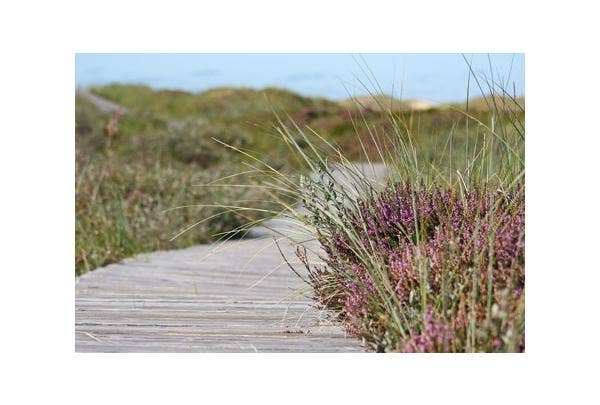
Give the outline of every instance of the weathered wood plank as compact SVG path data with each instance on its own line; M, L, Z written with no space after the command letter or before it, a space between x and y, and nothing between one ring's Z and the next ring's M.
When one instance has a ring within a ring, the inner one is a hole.
M307 294L307 286L287 267L274 241L274 234L265 228L252 230L252 237L242 240L196 246L186 249L145 254L95 270L78 278L76 285L75 316L75 350L81 352L339 352L363 351L359 341L348 337L339 326L331 321L329 313L316 309ZM286 257L298 272L303 272L290 243L282 242L280 246ZM381 176L382 168L377 168L375 177ZM288 230L295 225L287 223L283 226ZM312 260L319 260L314 254ZM314 244L307 247L316 249Z
M347 337L339 327L327 320L328 314L313 307L312 301L301 293L307 287L284 264L279 252L266 235L265 237L231 242L219 246L203 245L181 250L144 255L94 271L81 277L76 286L76 350L83 352L219 352L290 351L313 352L362 351L357 341ZM286 254L292 257L293 253L290 247L281 245ZM236 254L228 254L234 248Z

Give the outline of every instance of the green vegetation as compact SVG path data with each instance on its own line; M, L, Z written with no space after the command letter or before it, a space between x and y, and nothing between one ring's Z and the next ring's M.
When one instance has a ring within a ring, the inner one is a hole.
M352 160L363 160L377 157L377 144L390 127L388 110L346 105L327 100L307 98L281 89L270 88L262 90L221 88L195 94L177 91L158 91L143 86L109 85L91 89L95 94L120 104L128 110L123 114L102 113L83 97L76 97L76 275L141 252L181 247L222 237L242 225L269 215L269 211L282 209L273 201L272 189L256 187L195 187L234 173L249 172L246 176L232 177L221 183L226 185L254 183L256 179L256 162L242 154L230 152L222 143L247 151L286 175L306 172L307 168L294 157L296 147L315 157L302 133L313 130L323 138L313 137L311 143L318 148L326 148L326 142L333 142ZM406 126L415 129L416 140L425 146L424 159L431 162L446 142L446 134L453 132L453 160L462 159L467 149L472 153L474 146L465 147L465 116L445 107L413 112L404 107L400 113ZM291 142L283 142L275 128L281 124L277 117L283 122L295 122L288 129ZM222 206L246 206L264 211L226 209ZM490 111L479 111L481 121L489 121ZM192 229L171 241L173 237L193 225ZM289 202L294 196L285 194L282 199ZM196 225L203 218L210 218Z
M340 137L338 144L328 143L327 136L289 120L279 122L279 133L284 144L289 145L298 164L318 175L311 177L282 174L262 161L263 184L276 185L282 196L279 200L275 192L271 203L280 205L283 215L302 223L322 248L324 265L315 264L301 248L297 255L309 270L309 282L318 304L333 311L349 332L362 340L370 350L414 352L517 352L525 350L525 222L524 101L502 93L476 100L474 110L458 111L458 105L417 112L391 108L381 103L377 109L364 107L349 120L359 137ZM389 169L389 180L383 189L376 189L352 161L384 162ZM291 195L302 201L305 210L298 212L284 200ZM347 178L343 182L357 184L354 188L335 187L340 175ZM335 169L341 164L346 168L341 174Z
M76 275L141 252L185 246L218 238L244 224L267 214L248 211L242 213L224 209L220 205L248 205L266 210L271 206L257 189L210 187L197 187L235 172L250 169L242 156L230 153L221 143L257 152L281 170L292 170L286 161L286 146L274 142L272 105L277 105L290 114L309 114L313 109L321 112L337 107L332 102L305 98L283 90L216 89L200 94L169 91L155 91L143 86L112 85L93 89L93 93L125 106L126 113L102 113L84 97L76 96ZM232 184L237 178L225 183ZM189 231L178 235L191 226Z
M242 223L239 216L231 213L206 221L196 227L195 232L186 233L173 242L169 241L178 231L196 222L200 216L216 214L216 209L185 208L174 211L164 211L171 208L201 202L208 203L208 197L205 192L193 185L205 183L224 173L224 168L218 161L216 154L222 152L216 147L209 149L207 161L184 162L190 157L168 147L173 132L167 132L162 121L153 126L125 115L118 123L118 131L112 140L106 133L105 128L111 117L97 111L83 100L77 99L76 206L76 273L80 274L100 266L140 252L184 246L209 240L212 234L228 231ZM226 202L250 197L252 193L229 189L220 189L210 195L210 202L219 201Z

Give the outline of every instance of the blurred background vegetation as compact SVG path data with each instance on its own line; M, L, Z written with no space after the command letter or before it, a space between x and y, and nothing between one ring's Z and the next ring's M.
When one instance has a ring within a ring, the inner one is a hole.
M76 275L141 252L183 247L216 239L246 223L267 214L247 211L227 212L218 207L201 207L197 205L236 205L251 206L267 210L274 209L259 188L215 187L197 187L220 178L249 170L250 158L225 147L222 142L261 158L283 172L302 170L290 156L288 148L274 128L284 122L291 127L310 128L328 141L339 145L347 157L354 160L377 159L378 153L373 144L390 129L390 115L400 115L402 124L410 126L424 163L448 155L450 160L441 164L451 170L474 151L476 134L472 127L468 132L464 104L432 105L416 100L399 101L387 96L379 96L339 101L305 97L282 89L217 88L200 93L151 89L144 86L115 84L90 88L90 93L124 106L123 111L103 112L85 97L77 94L75 103L76 141ZM469 114L482 122L490 122L490 103L475 98L469 102ZM172 240L174 236L201 219L217 215ZM233 177L224 183L249 185L252 179ZM525 114L519 108L514 114ZM449 133L453 142L448 145Z

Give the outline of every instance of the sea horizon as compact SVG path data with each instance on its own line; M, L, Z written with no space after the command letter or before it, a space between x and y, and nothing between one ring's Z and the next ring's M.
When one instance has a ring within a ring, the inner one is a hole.
M283 88L308 97L320 97L336 100L371 94L385 94L404 99L421 99L436 103L458 102L481 95L474 73L484 88L490 87L483 83L492 77L496 87L500 86L519 97L524 95L524 54L364 54L360 55L344 54L88 54L80 53L75 55L75 83L78 89L114 83L143 85L156 89L180 90L194 93L220 87L240 87L258 89L269 87Z

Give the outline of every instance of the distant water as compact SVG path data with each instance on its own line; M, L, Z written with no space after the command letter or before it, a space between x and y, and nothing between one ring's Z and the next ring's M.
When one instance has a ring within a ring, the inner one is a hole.
M469 67L460 54L364 54L360 55L340 54L77 54L75 58L76 64L76 85L82 87L116 82L144 84L155 88L200 91L215 87L228 86L260 88L271 86L283 87L304 95L339 99L354 95L383 92L404 98L420 98L434 102L462 101L466 98L469 79ZM491 80L490 60L495 83L501 82L513 92L513 85L517 95L524 95L524 54L464 54L481 81L485 77ZM481 95L475 82L471 77L470 86L470 95Z

